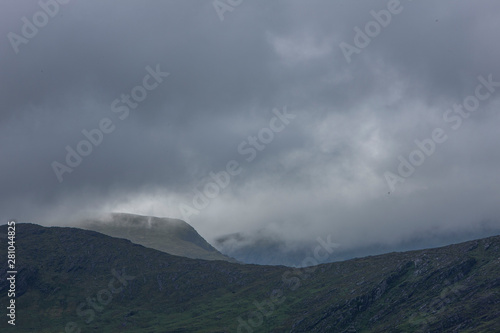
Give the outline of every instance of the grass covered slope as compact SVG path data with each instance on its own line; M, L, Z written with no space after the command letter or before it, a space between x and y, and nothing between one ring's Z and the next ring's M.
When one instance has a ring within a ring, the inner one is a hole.
M173 332L434 332L500 332L500 237L493 237L435 249L389 254L321 265L304 269L293 269L281 266L264 266L233 264L228 262L199 260L175 256L91 231L73 228L46 227L30 224L17 224L17 251L17 314L14 332L65 332L65 327L74 332ZM6 267L0 269L0 302L7 305ZM0 238L0 255L6 258L7 240ZM0 324L0 331L6 330L7 324L5 319ZM6 233L5 224L0 231Z
M215 260L224 260L232 262L237 262L236 260L224 255L214 248L203 238L198 233L194 228L184 221L177 219L153 217L121 213L114 213L103 219L86 220L80 223L79 227L84 229L93 230L114 237L128 239L134 243L175 255L196 259Z

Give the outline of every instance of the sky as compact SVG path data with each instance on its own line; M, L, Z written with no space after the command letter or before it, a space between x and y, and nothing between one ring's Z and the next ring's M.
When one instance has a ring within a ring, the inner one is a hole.
M211 243L243 233L248 241L266 236L287 244L297 244L328 236L342 248L357 249L382 244L395 248L409 240L442 237L452 241L464 235L495 234L500 230L500 152L498 148L500 117L500 46L498 42L500 3L496 1L271 1L267 0L153 1L51 0L21 1L0 1L0 167L0 219L51 225L70 225L85 216L111 211L177 218L188 221Z

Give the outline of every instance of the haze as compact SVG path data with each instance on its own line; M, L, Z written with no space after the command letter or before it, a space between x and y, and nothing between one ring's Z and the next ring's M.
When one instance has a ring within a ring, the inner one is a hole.
M446 239L448 243L481 235L497 234L500 228L499 175L500 76L498 39L500 3L493 1L400 1L349 2L345 1L221 1L225 6L209 1L79 1L57 2L45 23L40 3L4 1L0 4L0 103L0 218L47 225L71 223L84 216L112 211L185 219L211 243L229 234L247 234L247 242L264 237L276 239L290 247L328 235L344 249L358 249L380 244L396 250L417 239L416 248L430 239ZM24 27L23 17L39 25L36 32ZM68 159L68 148L88 154ZM208 204L194 201L207 190Z

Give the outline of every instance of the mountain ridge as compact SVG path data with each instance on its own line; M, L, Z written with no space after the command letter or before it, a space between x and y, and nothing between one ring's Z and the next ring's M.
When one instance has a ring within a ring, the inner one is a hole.
M18 289L18 324L15 331L27 332L35 328L40 332L64 332L67 325L74 323L81 331L97 330L101 332L318 332L433 332L491 332L500 330L500 236L493 237L431 249L392 253L303 268L252 265L178 257L121 239L111 237L92 231L75 228L43 227L33 224L17 224ZM6 268L0 269L0 302L6 302ZM132 277L123 287L118 283L117 275ZM6 255L6 240L0 239L0 255ZM111 293L109 287L113 278L113 291L122 287L119 293ZM109 302L98 298L108 294L112 296Z
M175 255L196 259L215 260L225 260L231 262L238 262L237 260L221 253L204 239L193 227L183 220L170 218L138 215L125 213L111 213L98 218L88 218L77 223L76 226L84 229L93 230L114 237L128 239L134 243Z

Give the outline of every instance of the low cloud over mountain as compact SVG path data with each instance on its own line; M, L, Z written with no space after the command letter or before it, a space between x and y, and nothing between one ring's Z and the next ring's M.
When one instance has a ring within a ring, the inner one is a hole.
M92 214L113 211L185 219L211 244L222 235L280 234L279 240L247 236L267 240L259 244L292 253L287 244L313 242L318 236L329 235L345 249L363 248L375 244L396 248L410 239L424 239L430 235L456 235L493 230L500 226L499 165L500 45L495 42L498 35L500 3L493 1L472 2L378 1L356 2L246 0L228 10L215 7L213 1L169 1L144 4L134 1L48 1L35 2L3 2L0 6L1 63L0 68L0 157L0 221L15 218L25 222L70 224ZM223 187L210 176L228 172L231 180ZM275 118L286 109L291 118Z

